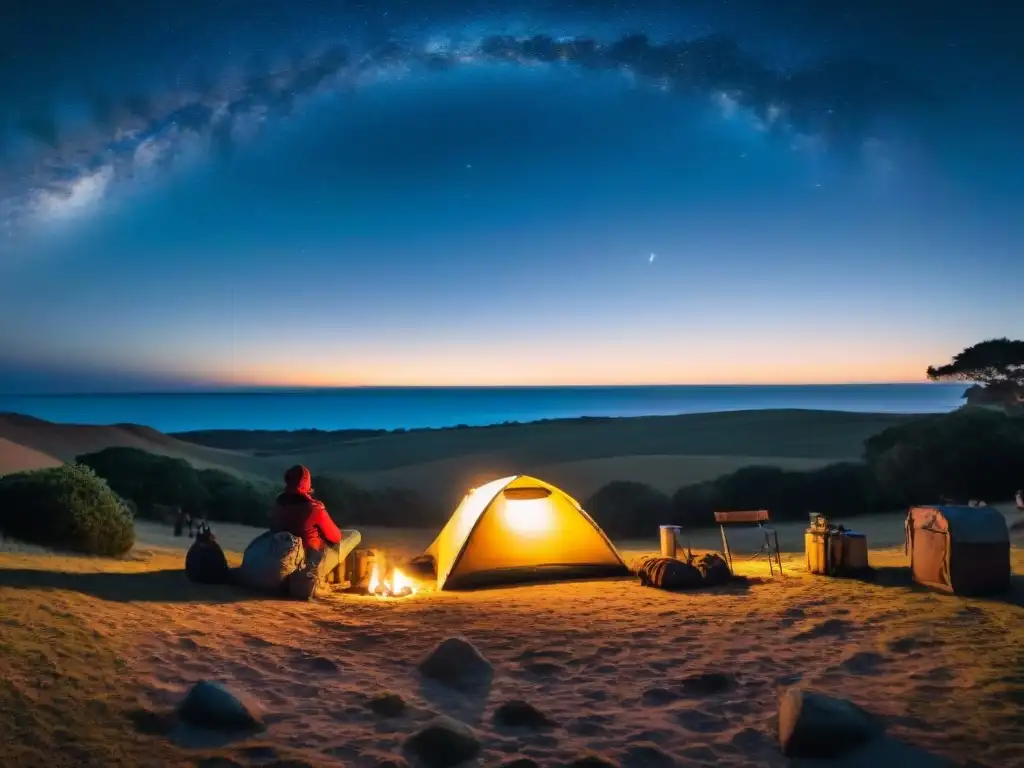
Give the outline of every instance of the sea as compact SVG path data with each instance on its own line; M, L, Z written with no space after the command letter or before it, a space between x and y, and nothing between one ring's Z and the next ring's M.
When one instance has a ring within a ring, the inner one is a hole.
M0 395L0 412L16 412L55 422L85 424L142 424L167 433L203 430L394 429L438 428L586 417L631 417L767 409L799 409L891 413L943 413L961 406L964 385L936 383L887 384L738 386L611 386L605 387L357 388L290 391L261 391L56 395Z

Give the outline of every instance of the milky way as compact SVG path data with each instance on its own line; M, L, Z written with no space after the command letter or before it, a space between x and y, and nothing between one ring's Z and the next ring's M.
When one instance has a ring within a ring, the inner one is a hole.
M512 62L526 66L575 67L596 72L619 72L646 85L686 97L710 99L726 114L743 113L758 130L784 137L808 137L837 152L855 150L874 138L877 122L925 100L924 91L881 66L856 58L829 59L795 69L772 68L746 53L729 37L713 36L655 42L637 33L607 41L581 36L486 36L462 43L436 34L413 43L389 41L372 47L338 45L282 67L265 68L239 76L212 77L189 92L154 93L116 103L92 98L88 125L63 128L51 110L18 116L6 131L0 175L0 212L8 238L37 224L80 214L131 182L153 178L170 171L182 156L194 151L228 153L241 142L255 137L269 118L291 117L311 98L328 93L338 94L404 73Z

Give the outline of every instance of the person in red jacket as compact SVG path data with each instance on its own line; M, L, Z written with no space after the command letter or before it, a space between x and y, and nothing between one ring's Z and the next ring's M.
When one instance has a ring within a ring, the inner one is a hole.
M277 497L271 516L270 530L274 533L287 532L299 538L303 543L308 563L316 568L319 577L322 581L336 568L359 543L361 539L360 532L353 530L341 531L331 518L322 502L314 498L310 472L305 466L296 465L284 472L285 490Z

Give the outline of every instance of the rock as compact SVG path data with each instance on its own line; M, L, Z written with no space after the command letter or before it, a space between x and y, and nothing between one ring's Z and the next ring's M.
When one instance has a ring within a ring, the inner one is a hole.
M780 694L778 715L780 744L784 755L791 757L824 758L834 758L839 757L868 742L880 733L881 729L877 721L867 712L851 702L791 686Z
M407 705L405 701L400 695L395 693L386 692L377 695L368 701L368 706L374 713L383 717L396 717L401 715L407 709Z
M521 757L517 757L500 764L499 768L540 768L540 764L531 758Z
M637 575L641 584L667 590L675 590L699 587L703 585L703 577L699 570L693 566L677 559L669 558L653 557L642 562L637 569Z
M201 681L192 687L178 708L178 718L191 725L212 730L261 730L265 727L258 708L255 703L246 697L234 693L219 683L208 681Z
M475 757L480 752L480 744L474 731L469 726L444 716L440 716L407 738L404 744L405 749L416 756L429 768L448 768Z
M702 575L705 586L718 586L727 583L731 577L731 573L728 565L722 557L713 553L707 553L696 561L695 565Z
M493 675L493 667L468 640L458 637L451 637L441 642L418 666L421 674L446 686L463 690L487 687Z
M375 763L375 768L408 768L408 763L402 757L386 755L387 756L380 756Z
M493 718L496 725L519 728L541 729L553 727L556 723L530 703L519 700L511 700L502 704L495 710Z

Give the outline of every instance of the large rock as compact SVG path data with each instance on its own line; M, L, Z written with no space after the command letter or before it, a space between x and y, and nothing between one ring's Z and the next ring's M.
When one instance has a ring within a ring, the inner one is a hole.
M178 717L184 722L194 726L212 730L261 730L265 727L258 706L249 698L231 691L219 683L208 681L201 681L193 686L179 706Z
M792 686L781 693L779 704L779 737L783 754L790 757L823 758L837 758L867 743L881 733L880 723L869 713L851 702Z
M493 675L492 665L476 648L471 642L459 637L451 637L443 641L420 662L419 669L424 676L451 688L466 690L485 688L489 685Z
M440 716L407 738L404 745L405 749L416 756L429 768L449 768L475 757L480 752L480 745L474 730L463 723L444 716Z

